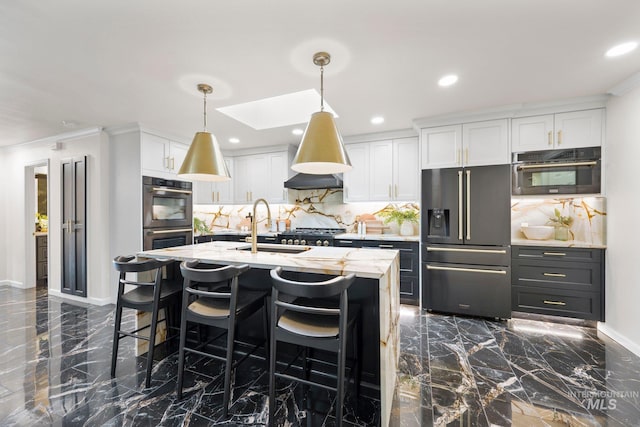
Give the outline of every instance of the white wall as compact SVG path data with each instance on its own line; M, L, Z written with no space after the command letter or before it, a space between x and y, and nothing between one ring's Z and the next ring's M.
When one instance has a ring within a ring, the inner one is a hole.
M108 136L98 129L54 137L27 144L4 148L0 157L3 163L1 179L3 183L2 210L0 217L1 222L0 229L3 237L0 241L0 282L9 283L24 287L32 287L35 283L25 283L26 269L36 267L25 264L26 239L30 237L33 230L33 221L25 222L25 166L48 160L50 165L49 188L49 290L51 294L59 294L61 287L61 207L60 192L62 160L79 156L87 156L87 273L88 277L87 302L102 304L109 303L111 293L109 279L110 270L109 237L109 143ZM61 149L53 151L49 147L55 142L61 142Z
M640 88L636 86L634 90L621 96L613 96L607 106L606 158L605 162L607 205L608 216L607 223L606 278L606 322L600 329L620 342L640 356L640 307L640 273L638 269L640 254L637 247L640 240L640 193L638 189L640 182L638 163L640 156Z

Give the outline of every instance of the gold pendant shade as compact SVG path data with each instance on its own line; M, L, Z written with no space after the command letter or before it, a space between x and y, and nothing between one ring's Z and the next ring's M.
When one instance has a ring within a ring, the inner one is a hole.
M231 177L216 139L212 134L206 131L206 95L212 93L212 87L206 84L198 84L197 89L204 94L204 131L196 133L178 173L178 176L185 179L196 181L229 181Z
M178 175L183 178L196 181L229 181L231 177L221 151L214 136L208 132L197 132L192 142L180 169Z
M350 161L345 149L340 135L336 127L332 112L319 111L312 114L311 118L304 134L302 140L292 164L291 169L297 172L312 174L326 174L346 172L352 168Z

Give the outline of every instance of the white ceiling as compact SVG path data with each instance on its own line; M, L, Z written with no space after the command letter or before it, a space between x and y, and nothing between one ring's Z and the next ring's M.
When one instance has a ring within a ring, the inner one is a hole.
M630 40L640 41L640 0L345 0L228 0L109 0L97 1L75 0L0 0L0 145L16 144L91 126L118 126L134 122L190 141L194 133L202 129L202 98L194 86L202 81L215 87L208 101L208 126L225 149L299 142L300 137L291 135L292 126L256 131L214 110L220 107L319 87L319 70L312 62L313 52L327 49L333 60L325 69L325 98L338 114L337 124L343 136L411 128L412 119L517 103L530 103L601 94L640 70L640 49L625 57L606 59L603 54L611 45ZM455 87L439 88L437 79L450 72L461 76ZM373 126L369 120L374 114L386 117L384 125ZM239 137L241 144L228 144L229 137ZM63 121L75 123L75 128L64 127Z

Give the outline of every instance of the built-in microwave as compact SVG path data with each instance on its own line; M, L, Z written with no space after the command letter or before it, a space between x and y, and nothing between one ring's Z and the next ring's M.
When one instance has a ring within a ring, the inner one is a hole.
M512 195L597 194L601 193L601 147L586 147L585 148L563 149L513 153L512 170Z

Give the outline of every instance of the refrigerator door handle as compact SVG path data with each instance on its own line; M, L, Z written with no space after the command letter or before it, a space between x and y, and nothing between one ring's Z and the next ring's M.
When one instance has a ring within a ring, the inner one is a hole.
M471 171L467 169L466 172L467 183L466 194L466 239L469 240L471 239L470 226L470 198L471 188L470 183L471 183L470 179L470 175Z
M479 269L473 268L451 267L435 266L427 264L426 266L427 270L455 271L458 272L482 273L487 274L496 274L505 275L508 273L504 270L497 270Z
M459 224L458 237L459 240L463 240L463 187L462 170L458 170L458 193L459 213L458 211L459 216L458 220Z
M447 248L435 247L427 246L427 252L454 252L477 253L482 253L501 254L505 254L508 252L503 249L474 249L452 248Z

